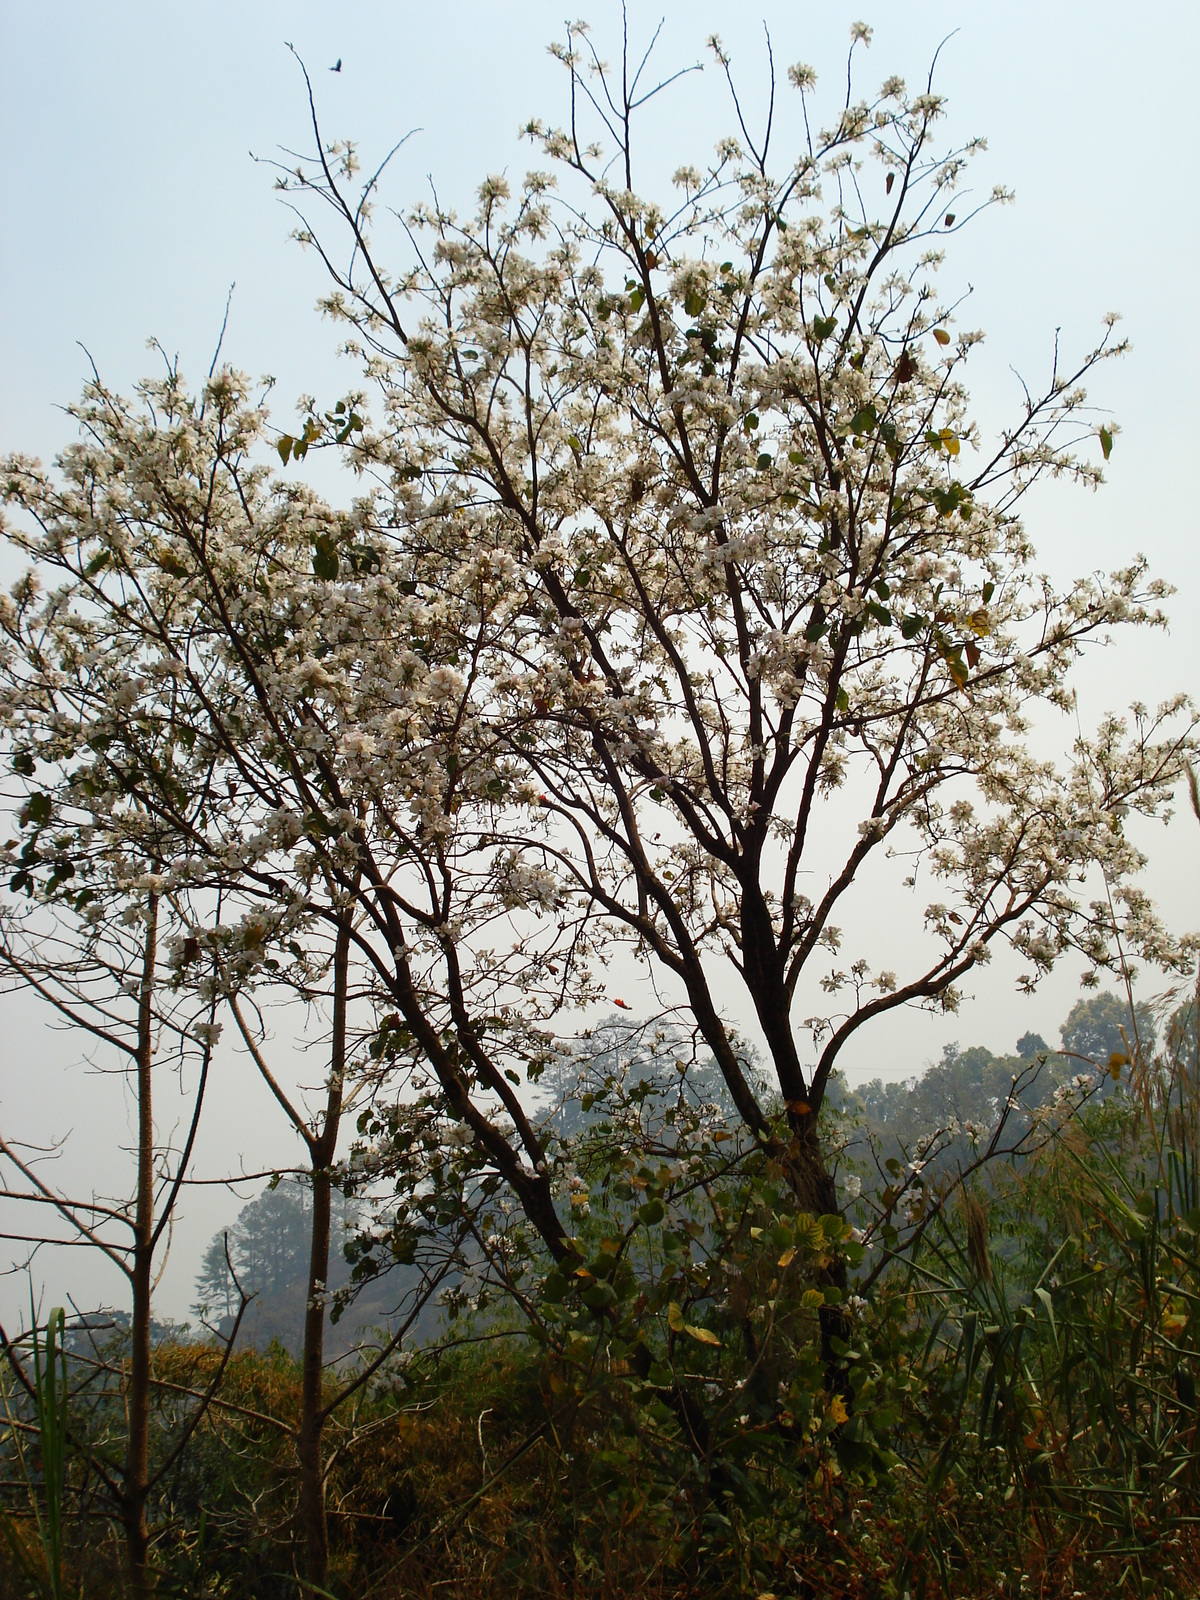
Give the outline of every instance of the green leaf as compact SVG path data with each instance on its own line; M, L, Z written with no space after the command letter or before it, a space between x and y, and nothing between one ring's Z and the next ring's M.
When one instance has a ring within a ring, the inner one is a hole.
M875 406L868 402L856 413L850 425L850 432L855 435L861 435L873 431L877 425L878 417Z
M772 464L773 459L769 452L762 452L757 456L756 465L757 470L762 471L768 469Z
M836 317L819 317L814 319L811 325L811 329L814 340L818 343L822 342L834 333L836 326Z
M647 1202L639 1208L637 1214L641 1223L650 1226L660 1223L665 1215L665 1208L661 1199L655 1198Z
M845 713L849 708L849 697L847 692L844 688L840 688L837 692L835 699L836 709L840 712Z
M43 825L48 822L52 813L52 803L49 796L40 792L35 792L29 796L24 808L28 820L39 826Z
M313 572L316 577L326 582L336 579L339 569L339 559L337 549L329 535L323 534L315 540L313 559Z
M1106 427L1101 427L1099 435L1103 456L1106 461L1110 458L1113 445L1113 436L1110 430Z
M595 1283L585 1290L581 1297L584 1303L590 1310L598 1312L603 1310L614 1303L617 1297L614 1289L610 1283L603 1281Z
M684 308L687 314L692 317L699 316L705 308L707 301L706 295L700 287L692 287L686 292L684 300Z
M743 422L744 432L749 433L758 428L759 424L759 416L755 413L751 412L745 418Z
M13 755L12 764L14 772L26 776L31 776L34 771L35 762L31 753L27 751L18 751Z
M552 1304L559 1304L565 1297L567 1290L567 1281L560 1269L556 1267L547 1274L542 1287L542 1298Z
M640 286L631 292L629 298L629 302L630 310L635 313L641 309L645 302L645 292Z

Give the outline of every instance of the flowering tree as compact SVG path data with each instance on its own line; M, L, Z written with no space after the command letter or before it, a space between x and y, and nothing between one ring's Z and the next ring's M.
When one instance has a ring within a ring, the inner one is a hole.
M828 129L773 163L774 76L764 127L752 130L719 40L711 44L738 126L705 169L681 167L669 202L636 192L636 117L654 94L645 59L609 72L581 28L557 50L569 76L571 116L564 128L527 127L556 173L531 172L517 196L491 177L467 221L434 202L407 215L408 262L392 270L370 231L379 172L355 192L353 146L323 143L314 107L315 157L279 174L294 203L326 202L349 237L347 261L304 213L298 237L318 249L335 283L325 308L343 322L381 401L377 424L344 440L359 466L390 473L396 541L449 541L470 552L503 592L504 623L474 660L490 681L512 893L536 915L569 905L633 948L706 1042L745 1124L790 1169L799 1199L820 1212L836 1208L813 1129L830 1071L856 1030L906 1004L954 1009L962 980L1007 940L1034 984L1070 946L1103 966L1115 934L1108 896L1091 904L1079 885L1099 864L1130 945L1168 964L1180 957L1130 880L1142 861L1124 829L1127 813L1158 813L1177 779L1193 720L1183 701L1106 724L1067 769L1033 757L1026 734L1036 707L1069 708L1068 671L1089 639L1163 619L1143 561L1057 592L1036 570L1018 504L1044 475L1097 485L1114 436L1087 411L1084 380L1122 347L1108 326L1097 347L1026 396L1010 427L990 442L970 419L964 368L981 335L961 328L935 288L943 241L970 220L958 193L974 146L937 148L941 96L889 79L873 99L845 98ZM837 965L839 906L894 853L933 890L903 972ZM718 994L733 981L752 1006L787 1116L782 1132L750 1078ZM316 419L278 443L283 460L333 431ZM815 75L799 65L787 73L808 120ZM820 1051L808 1069L798 1041L811 1024Z
M220 1028L212 1008L229 1009L258 1068L306 1146L314 1197L303 1411L297 1436L309 1581L322 1583L327 1563L320 1431L331 1406L321 1384L331 1192L342 1112L362 1088L399 1095L396 1077L419 1062L406 1115L443 1139L449 1112L492 1175L506 1182L553 1251L567 1248L538 1134L515 1086L545 1053L537 1021L558 1003L553 981L532 995L527 975L539 949L566 936L508 925L518 879L526 903L530 886L493 835L497 798L488 686L471 664L508 614L507 579L441 529L407 545L386 540L371 498L338 515L307 492L278 484L255 454L266 420L236 376L220 372L193 398L173 370L129 403L94 383L77 412L84 441L61 457L57 477L20 458L4 463L4 496L24 513L9 535L52 588L30 576L4 611L4 712L16 771L55 795L26 803L112 858L134 861L156 904L177 908L162 960L167 982L210 1014L200 1031L210 1047ZM333 1006L325 1104L312 1116L269 1064L256 1007L272 989ZM36 837L15 860L11 892L78 881L70 839ZM86 921L91 903L77 895L69 904Z
M118 1375L126 1422L124 1460L88 1449L88 1463L108 1489L123 1527L134 1593L149 1592L147 1503L196 1428L222 1377L246 1303L241 1297L217 1375L160 1461L150 1457L152 1397L151 1322L153 1293L167 1250L180 1191L187 1179L217 1035L214 990L182 992L163 962L163 947L187 939L198 909L163 870L187 844L170 822L143 804L123 750L113 748L113 733L136 700L136 647L114 635L97 651L85 623L59 615L60 595L46 599L29 577L0 606L0 719L9 743L15 786L8 794L21 838L4 845L9 895L0 909L0 989L32 993L133 1090L136 1122L131 1192L115 1197L57 1185L45 1168L46 1157L63 1151L28 1145L9 1127L0 1136L6 1178L0 1195L27 1218L31 1206L44 1221L25 1226L30 1249L67 1245L96 1250L127 1280L130 1311L128 1358ZM183 1144L176 1147L155 1116L164 1073L195 1072ZM138 756L172 784L182 782L170 720L142 727Z
M193 397L173 370L128 402L93 384L77 413L86 437L52 475L21 459L4 464L5 497L26 513L16 540L57 587L4 613L11 658L40 693L71 680L43 734L87 828L119 848L152 818L172 847L149 853L157 894L189 910L167 954L179 991L232 1005L276 982L313 996L331 969L363 1013L333 1053L325 1107L315 1120L291 1104L326 1184L350 1071L377 1096L361 1173L383 1171L396 1151L417 1151L419 1204L504 1184L560 1264L575 1261L572 1224L528 1090L551 1052L550 1024L598 996L598 968L614 940L628 942L720 1072L748 1143L786 1175L802 1211L838 1209L815 1122L836 1057L858 1028L906 1003L953 1008L959 982L1007 939L1037 979L1070 946L1106 963L1114 920L1079 884L1099 864L1128 946L1168 963L1181 956L1130 881L1141 863L1124 821L1165 805L1193 735L1184 704L1106 724L1067 770L1033 758L1025 735L1032 710L1069 704L1066 674L1089 638L1161 617L1142 562L1059 593L1037 576L1016 507L1044 473L1096 482L1113 433L1089 420L1082 381L1117 345L1111 337L1036 394L992 447L969 421L962 371L978 336L959 331L933 288L941 238L964 225L953 198L971 150L935 150L940 99L891 81L772 174L771 129L723 141L709 170L682 169L669 207L635 193L633 133L645 64L614 79L574 31L561 52L573 96L566 129L529 128L565 182L533 173L516 200L493 178L467 223L434 205L410 214L411 264L391 275L368 232L376 179L348 198L354 151L325 146L283 186L330 203L353 241L345 269L308 226L337 282L329 299L380 398L377 422L354 395L274 440L285 469L323 445L343 451L373 486L343 512L266 466L267 418L235 373L219 372ZM894 849L937 886L902 973L836 965L839 906ZM731 978L755 1015L772 1074L765 1089L749 1071L726 998ZM323 1572L319 1529L307 1555L309 1581ZM811 1069L800 1057L810 1023L821 1048ZM813 75L798 66L790 76L807 107ZM608 156L583 129L596 116Z

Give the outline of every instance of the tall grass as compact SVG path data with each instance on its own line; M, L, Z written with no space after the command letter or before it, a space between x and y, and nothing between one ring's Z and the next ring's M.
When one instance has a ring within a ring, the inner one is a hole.
M32 1383L13 1361L14 1369L32 1405L32 1424L21 1416L8 1382L0 1384L10 1441L29 1500L37 1533L37 1545L32 1552L15 1517L0 1511L0 1528L17 1565L33 1583L53 1600L64 1600L64 1508L66 1469L68 1381L64 1310L59 1307L50 1311L43 1344L39 1339L36 1310L31 1298ZM25 1440L31 1435L37 1440L38 1457L31 1461Z
M1028 1164L937 1215L900 1284L925 1331L918 1361L925 1380L922 1417L909 1448L924 1494L911 1545L931 1551L945 1591L954 1593L955 1573L979 1558L964 1536L970 1505L1002 1509L1007 1531L1024 1527L1044 1566L1066 1551L1076 1565L1101 1566L1122 1593L1190 1594L1195 1576L1183 1555L1200 1520L1200 1451L1196 1405L1200 1360L1200 1077L1195 1051L1197 994L1172 1018L1165 1049L1148 1063L1135 1053L1129 1094L1084 1106ZM1016 1543L1001 1531L999 1545Z

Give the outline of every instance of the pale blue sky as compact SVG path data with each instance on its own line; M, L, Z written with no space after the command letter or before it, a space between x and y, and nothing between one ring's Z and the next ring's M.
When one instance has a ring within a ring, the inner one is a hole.
M561 30L562 8L551 3L319 4L60 3L3 4L0 105L5 160L0 178L0 446L50 454L69 433L58 406L76 395L88 368L83 343L108 381L125 386L152 365L144 343L153 335L197 377L209 364L230 283L236 280L225 353L252 374L273 373L281 422L301 392L339 392L353 377L334 360L335 331L312 312L323 283L319 263L289 240L289 217L272 192L270 171L252 160L307 139L302 84L284 41L291 40L312 68L325 129L359 140L366 164L411 128L420 128L394 163L384 197L400 207L435 181L441 195L467 205L482 174L537 161L515 131L531 113L552 119L564 112L563 75L544 48ZM1134 352L1093 390L1124 427L1101 497L1049 495L1030 523L1055 574L1116 562L1140 547L1182 588L1180 617L1200 603L1200 573L1189 468L1200 421L1196 384L1200 332L1190 304L1200 237L1193 101L1200 46L1200 8L1193 5L886 3L767 3L734 6L633 0L630 36L645 39L662 15L661 59L672 68L703 56L706 33L722 32L750 108L762 107L764 19L780 66L801 58L815 64L827 95L841 82L849 22L863 14L876 36L858 71L865 86L897 70L915 82L944 38L937 83L950 96L949 135L989 137L975 184L980 193L1004 181L1018 196L953 243L945 281L975 291L963 317L989 333L974 379L984 417L998 418L1016 392L1009 365L1035 378L1044 372L1056 326L1069 353L1093 339L1106 310L1121 311ZM705 155L729 121L716 75L710 70L661 102L645 142L661 170ZM620 6L603 0L593 7L594 38L610 56L618 46ZM1177 638L1163 669L1175 679L1200 659Z
M324 284L318 260L297 248L260 157L306 142L306 109L289 39L311 67L326 133L355 137L367 166L410 128L420 129L393 164L384 198L403 207L433 178L442 196L466 206L484 173L540 163L515 132L531 114L553 121L564 115L563 75L544 49L563 24L560 4L444 0L443 4L194 3L0 0L0 447L50 456L70 435L59 406L75 397L88 370L83 343L108 382L124 387L152 366L145 340L155 336L198 379L209 364L231 281L236 280L224 354L243 369L276 376L276 417L285 421L299 392L340 393L354 378L334 357L335 331L312 311ZM916 82L945 36L937 83L950 98L948 137L988 136L974 187L1012 186L1018 204L989 214L951 247L945 282L975 289L962 321L988 330L975 381L983 417L997 420L1017 393L1010 365L1035 379L1045 373L1056 328L1068 353L1094 341L1104 312L1121 311L1134 351L1100 378L1092 394L1122 425L1105 489L1096 496L1050 488L1030 504L1028 520L1044 562L1058 578L1147 552L1156 570L1179 586L1171 635L1095 657L1079 680L1085 720L1136 695L1152 701L1176 688L1199 689L1200 534L1195 480L1200 332L1193 310L1200 234L1194 103L1200 52L1200 8L1193 4L947 4L926 0L716 5L704 0L648 5L629 5L631 36L644 40L665 15L660 51L666 69L703 57L706 34L722 33L751 111L762 108L765 18L780 69L799 58L813 64L828 95L842 78L850 22L873 23L876 39L857 69L864 89L896 71ZM916 1069L950 1036L1007 1049L1027 1026L1052 1037L1073 996L1069 972L1033 1001L1013 1001L999 961L962 1017L950 1025L917 1018L868 1043L862 1064L899 1074ZM712 71L683 85L648 125L648 179L686 159L701 164L729 119ZM1157 837L1151 880L1177 927L1200 922L1200 843L1194 825ZM186 1306L195 1253L235 1204L193 1211L165 1286L168 1310ZM601 53L616 55L621 7L603 0L588 9ZM226 1099L249 1129L264 1109L231 1079ZM10 1081L0 1092L0 1116L29 1108ZM215 1142L205 1154L214 1163L229 1151ZM112 1086L93 1082L97 1105Z

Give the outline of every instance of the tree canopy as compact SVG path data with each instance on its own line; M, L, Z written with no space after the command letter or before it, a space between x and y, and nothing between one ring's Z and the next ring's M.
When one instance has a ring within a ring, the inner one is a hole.
M635 951L658 995L715 1059L741 1120L820 1210L833 1198L812 1130L838 1052L860 1027L907 1003L954 1009L962 980L1007 940L1034 984L1068 948L1103 967L1125 946L1167 964L1183 959L1134 883L1141 860L1124 820L1166 805L1193 735L1184 701L1105 720L1065 766L1033 756L1026 732L1038 706L1069 707L1069 668L1091 637L1164 620L1143 560L1056 592L1038 572L1017 510L1030 485L1049 473L1096 484L1113 435L1090 420L1083 381L1120 347L1110 330L1069 368L1059 364L993 442L971 421L965 369L977 339L936 291L944 241L969 220L956 198L973 148L939 148L940 95L890 80L776 163L770 117L756 134L731 91L736 131L705 168L681 169L669 200L634 191L636 114L655 87L606 70L574 29L560 52L572 88L569 124L527 130L557 174L486 180L471 218L425 203L406 215L410 262L390 270L368 231L380 174L353 192L354 148L325 142L279 182L299 202L328 201L350 253L303 226L335 278L326 308L345 323L367 387L274 440L285 474L266 465L267 412L233 371L216 372L194 397L173 369L130 404L95 383L77 412L85 437L51 476L21 458L5 463L5 497L30 517L12 535L55 587L29 579L5 605L5 720L37 843L14 862L13 890L81 910L48 823L142 853L163 893L211 897L173 948L175 977L207 994L305 976L305 940L349 928L378 1072L406 1062L417 1093L466 1127L475 1159L509 1185L555 1252L568 1238L521 1083L542 1071L554 1017L589 1003L614 940ZM838 909L894 855L926 894L902 972L839 959ZM293 476L312 447L342 451L365 485L351 509L334 512ZM787 1127L752 1080L726 995L732 981L755 1018ZM808 106L813 75L795 66L788 78ZM1107 888L1097 900L1082 887L1098 868Z
M1074 710L1069 673L1090 642L1164 624L1165 587L1142 558L1058 588L1040 572L1021 512L1040 479L1099 485L1116 433L1089 408L1086 384L1123 347L1111 320L1074 360L1058 352L994 438L974 420L966 374L981 336L938 283L946 243L972 219L966 176L976 146L939 143L940 94L893 79L857 99L853 64L821 130L812 70L789 68L807 134L798 148L776 151L774 66L762 118L748 116L720 41L731 132L661 195L641 191L640 114L674 82L627 56L614 72L575 25L560 46L570 117L525 130L548 170L486 179L465 219L434 199L403 212L399 260L373 231L387 163L360 184L355 147L323 136L309 83L313 146L278 175L332 281L323 303L359 367L356 387L280 433L247 377L218 363L194 390L173 363L126 398L95 376L74 411L80 439L49 469L21 455L0 461L6 537L32 567L0 604L0 722L16 828L0 922L0 980L32 986L134 1063L140 1093L129 1458L120 1492L137 1592L149 1592L150 1269L189 1163L207 1065L228 1019L305 1149L312 1205L248 1208L234 1242L242 1265L303 1257L303 1378L295 1442L307 1582L321 1589L329 1569L322 1431L333 1409L368 1386L404 1329L330 1396L323 1371L333 1195L369 1199L373 1224L353 1240L351 1290L393 1263L413 1267L410 1326L440 1283L478 1271L515 1296L548 1347L599 1349L707 1457L700 1367L674 1377L658 1359L679 1334L714 1362L735 1325L760 1384L764 1427L790 1382L824 1439L856 1417L848 1278L867 1250L842 1211L820 1113L842 1052L859 1030L909 1005L954 1012L968 978L1007 945L1031 989L1069 952L1091 981L1138 958L1182 972L1196 944L1170 936L1142 892L1131 820L1163 816L1198 740L1186 697L1106 717L1055 760L1034 749L1037 719ZM952 1047L924 1081L875 1096L889 1113L942 1110L971 1153L957 1177L974 1286L993 1283L982 1203L966 1186L985 1161L1048 1149L1093 1084L1083 1074L1023 1108L1045 1042L1027 1033L1016 1061ZM891 1157L870 1226L885 1245L862 1287L942 1217L932 1177L948 1145L918 1137L908 1169ZM271 1008L300 1006L329 1025L320 1110L279 1081L266 1045ZM150 1088L164 1036L203 1068L191 1129L178 1153L155 1127ZM843 945L846 910L900 880L912 918L894 966ZM634 1014L596 1037L579 1112L607 1099L602 1125L538 1101L579 1063L571 1043L599 1004ZM1121 1009L1102 995L1067 1018L1064 1048L1103 1059ZM324 449L355 477L349 505L333 506L306 481L309 455ZM755 1331L791 1266L798 1280L767 1369ZM847 1435L848 1461L884 1470L883 1422ZM727 1366L721 1425L742 1438L743 1379ZM234 1265L223 1244L205 1259L205 1285L222 1297ZM637 974L631 1000L610 993L616 957ZM184 1426L174 1461L215 1393L223 1365Z

